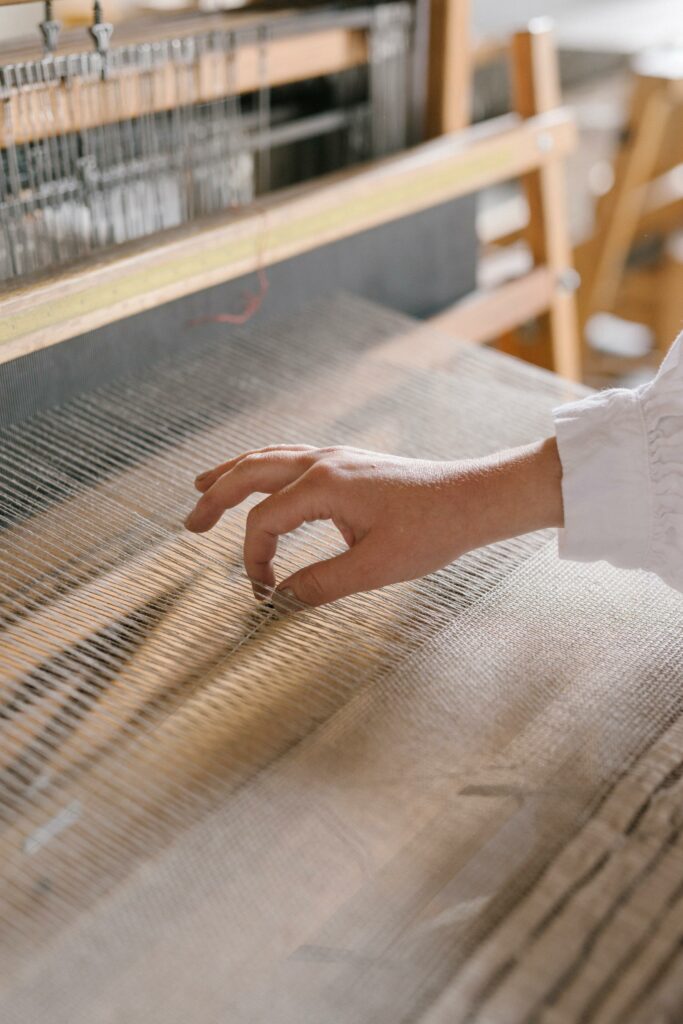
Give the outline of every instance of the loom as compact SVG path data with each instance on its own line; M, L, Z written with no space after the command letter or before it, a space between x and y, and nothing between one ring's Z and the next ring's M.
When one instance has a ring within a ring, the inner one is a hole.
M182 531L196 471L237 451L272 442L345 443L435 459L474 456L545 436L553 405L587 393L571 377L565 329L560 377L459 339L454 323L476 335L484 307L497 325L548 309L557 325L567 324L566 260L554 221L533 273L488 298L447 295L471 287L471 190L516 173L551 194L573 130L562 109L528 110L281 191L259 190L260 123L253 99L201 122L232 187L247 166L252 202L203 219L228 193L196 189L201 160L183 171L161 158L137 178L139 153L123 172L63 199L15 196L3 221L11 276L0 299L0 630L0 1018L4 1024L94 1024L100 1022L373 1022L648 1022L675 1019L682 1002L683 860L681 850L680 597L646 575L558 562L552 533L535 534L472 552L432 577L311 611L279 598L256 605L240 565L245 508L235 509L206 537ZM438 290L427 293L416 264L392 253L445 219L462 229ZM283 540L277 560L281 574L338 549L338 536L318 522ZM149 237L125 237L124 195L174 195L175 224L148 221ZM269 274L268 296L247 324L235 323L241 289L256 270ZM97 54L93 88L107 91L119 72L113 49ZM62 264L42 243L58 222L73 245ZM431 309L452 305L428 325L374 300ZM543 38L522 34L517 50L544 48ZM367 281L372 263L381 262L387 279ZM223 139L223 116L240 120Z
M298 179L400 149L419 134L419 93L411 72L418 58L418 8L399 2L370 7L233 17L169 17L132 23L114 32L95 2L90 42L84 32L60 33L49 2L41 26L45 52L35 54L36 45L5 47L0 85L3 106L0 208L3 225L0 279L8 279L67 263L98 249L248 204L258 195L288 183L291 172L282 152L298 146Z

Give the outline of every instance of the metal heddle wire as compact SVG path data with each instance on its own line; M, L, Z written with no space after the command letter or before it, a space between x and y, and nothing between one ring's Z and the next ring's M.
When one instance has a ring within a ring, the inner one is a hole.
M42 56L0 67L0 136L0 280L10 280L68 264L102 248L131 241L223 211L244 207L277 184L271 173L272 152L292 143L340 136L341 165L401 150L409 142L411 7L402 2L336 12L304 12L286 22L265 16L248 24L202 30L199 18L196 31L148 42L118 44L97 3L88 47L70 54L55 52L59 27L48 4L40 29L45 47ZM343 74L337 83L335 106L312 114L299 114L289 102L275 109L268 57L273 39L346 24L368 35L369 67L355 70L360 79L351 89ZM235 73L237 55L245 48L256 48L257 78L255 93L241 92ZM288 174L297 180L296 157Z

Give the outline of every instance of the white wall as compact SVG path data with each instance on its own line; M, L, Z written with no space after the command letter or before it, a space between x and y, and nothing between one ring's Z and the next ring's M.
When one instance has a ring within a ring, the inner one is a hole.
M577 4L577 0L474 0L472 5L474 26L481 35L495 35L507 32L521 26L533 17L545 15L552 16Z
M4 42L15 36L29 35L41 20L44 7L43 3L29 3L8 7L0 7L0 41Z

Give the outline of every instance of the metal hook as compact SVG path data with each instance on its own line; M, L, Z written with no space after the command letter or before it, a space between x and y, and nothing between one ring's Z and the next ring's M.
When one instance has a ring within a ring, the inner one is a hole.
M102 8L100 0L95 0L93 8L93 23L89 29L89 33L94 42L96 50L101 59L102 65L101 73L103 78L107 76L108 56L110 42L113 31L113 23L103 21Z
M61 28L61 22L52 18L52 0L45 0L45 16L43 21L39 25L39 29L43 39L44 52L46 56L53 54L56 49Z

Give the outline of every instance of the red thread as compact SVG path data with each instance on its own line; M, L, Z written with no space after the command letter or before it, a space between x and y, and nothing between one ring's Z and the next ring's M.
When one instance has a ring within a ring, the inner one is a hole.
M192 327L208 323L227 323L239 325L244 324L249 321L262 305L268 291L269 283L265 268L259 266L257 270L257 276L259 287L258 292L244 291L244 309L238 313L223 313L201 317L189 321L188 326Z
M223 313L201 317L189 321L188 326L192 327L209 323L228 323L238 325L246 324L261 307L269 288L269 282L263 262L263 248L265 243L266 211L262 209L261 213L263 229L257 251L256 272L259 287L257 292L245 290L243 297L244 307L240 313Z

